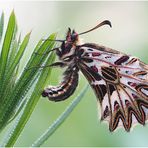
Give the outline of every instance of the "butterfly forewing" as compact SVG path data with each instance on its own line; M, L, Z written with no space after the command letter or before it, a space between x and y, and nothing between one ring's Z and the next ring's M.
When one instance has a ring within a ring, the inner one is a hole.
M110 131L114 130L118 127L124 126L125 130L129 131L132 125L138 122L144 125L148 117L148 71L145 64L140 61L136 57L129 56L114 50L93 44L85 44L80 47L79 51L81 51L81 58L78 64L78 66L82 72L88 80L96 95L101 105L101 119L109 122L109 127Z

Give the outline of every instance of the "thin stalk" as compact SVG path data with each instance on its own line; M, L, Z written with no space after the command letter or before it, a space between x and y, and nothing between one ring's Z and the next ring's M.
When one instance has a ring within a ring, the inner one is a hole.
M40 146L53 134L63 122L67 119L70 114L78 104L81 100L86 92L88 88L88 84L81 92L70 104L65 110L53 123L38 139L32 144L32 147L38 147Z

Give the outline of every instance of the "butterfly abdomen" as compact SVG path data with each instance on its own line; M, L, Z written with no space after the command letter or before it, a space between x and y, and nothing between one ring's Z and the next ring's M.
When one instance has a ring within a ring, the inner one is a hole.
M46 87L42 93L43 98L44 97L48 97L49 99L49 100L57 102L57 101L61 101L66 99L70 96L72 95L76 88L78 84L78 70L76 69L72 69L70 70L66 69L68 70L64 73L64 77L63 80L60 84L59 86L51 86L47 88Z

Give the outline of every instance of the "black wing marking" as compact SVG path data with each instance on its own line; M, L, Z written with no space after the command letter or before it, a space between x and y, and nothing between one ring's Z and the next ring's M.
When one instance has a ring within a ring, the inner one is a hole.
M85 52L83 54L78 64L79 68L88 80L96 95L101 105L101 119L109 122L109 127L110 131L114 130L118 127L124 127L126 131L130 130L131 126L137 123L144 125L146 120L148 120L148 85L147 72L146 65L141 66L141 62L137 59L133 57L126 56L121 54L116 56L113 54L99 53L92 49L86 50L83 46ZM109 56L109 60L105 60L105 56ZM102 58L100 58L100 55L103 55ZM87 52L90 50L91 54Z
M86 47L89 49L93 49L92 48L97 50L109 53L117 54L122 53L118 51L110 48L108 48L104 46L93 43L86 43L80 46L81 48Z

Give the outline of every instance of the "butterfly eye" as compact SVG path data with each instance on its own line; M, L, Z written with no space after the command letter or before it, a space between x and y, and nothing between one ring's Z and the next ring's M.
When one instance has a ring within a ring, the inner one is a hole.
M78 34L75 34L71 35L71 41L74 42L76 41L78 36L76 35Z
M71 40L74 40L76 36L77 35L73 34L71 36Z

